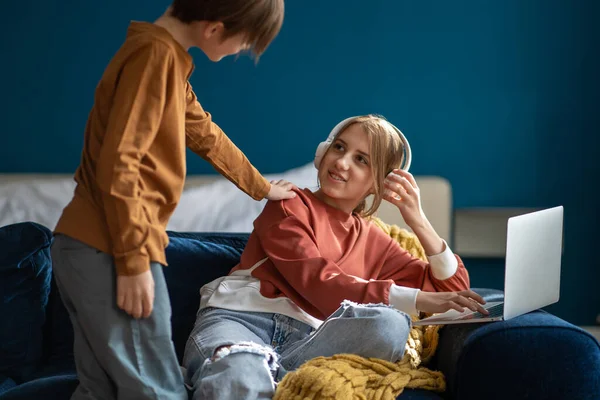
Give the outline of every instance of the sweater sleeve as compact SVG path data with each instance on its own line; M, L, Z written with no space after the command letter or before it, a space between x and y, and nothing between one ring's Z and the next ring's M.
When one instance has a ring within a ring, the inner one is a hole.
M414 257L392 240L389 253L384 262L380 274L380 279L391 279L398 285L432 292L457 291L468 289L470 284L468 272L459 256L453 254L447 244L444 251L438 255L430 256L428 263ZM443 274L448 271L454 271L450 276ZM444 279L437 278L442 276Z
M323 257L316 243L315 234L310 222L310 214L299 209L296 204L302 201L295 197L294 199L267 203L263 212L255 222L254 227L262 248L278 272L295 291L289 298L298 304L310 304L311 314L327 317L335 311L343 300L349 300L359 303L389 303L389 292L393 280L367 280L346 273L333 261ZM290 209L285 204L292 204L296 205Z
M270 184L249 161L242 152L212 120L210 113L204 111L188 81L186 97L187 104L186 109L186 146L207 161L222 175L255 200L261 200L266 197L270 189Z
M150 223L142 205L139 188L140 164L156 137L161 121L166 101L168 80L173 60L171 54L165 46L160 43L151 43L132 54L122 70L113 97L113 102L107 122L106 132L96 166L96 179L102 194L102 201L112 244L112 250L118 275L136 275L149 269L150 260L146 245L150 228Z

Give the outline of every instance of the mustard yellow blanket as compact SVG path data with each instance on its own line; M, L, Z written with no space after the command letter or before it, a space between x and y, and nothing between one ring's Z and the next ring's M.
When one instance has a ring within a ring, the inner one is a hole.
M273 400L306 400L310 399L331 400L393 400L407 388L416 388L442 392L446 386L443 374L421 366L432 357L437 347L439 326L420 326L411 328L403 359L395 363L373 358L368 359L350 354L339 354L332 357L318 357L303 364L298 370L288 373L279 384ZM395 225L388 225L376 217L373 222L401 244L400 245L416 257L426 260L425 252L415 235Z

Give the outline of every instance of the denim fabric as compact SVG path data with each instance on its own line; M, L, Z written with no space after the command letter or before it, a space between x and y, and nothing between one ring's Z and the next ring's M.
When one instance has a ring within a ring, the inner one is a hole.
M2 321L0 325L0 375L5 377L0 384L0 393L15 384L19 384L29 379L41 363L43 326L45 319L45 310L50 289L51 272L50 247L52 236L48 229L38 224L27 222L10 225L0 228L0 317Z
M171 307L161 265L155 262L150 265L155 287L155 296L152 314L148 318L134 319L116 306L116 273L112 257L67 236L57 235L52 246L52 257L54 264L54 275L64 304L71 318L74 332L74 350L77 373L80 382L71 399L108 399L117 398L125 400L148 399L162 399L185 400L187 396L171 339Z
M271 399L274 394L276 382L283 378L286 372L296 369L307 360L320 356L330 356L341 353L351 353L366 357L374 357L395 362L402 357L410 328L410 318L405 314L385 305L361 305L345 302L316 330L301 322L280 314L241 312L215 308L207 308L199 310L196 324L187 343L184 359L184 366L187 370L186 382L192 387L194 400L207 399L237 399Z

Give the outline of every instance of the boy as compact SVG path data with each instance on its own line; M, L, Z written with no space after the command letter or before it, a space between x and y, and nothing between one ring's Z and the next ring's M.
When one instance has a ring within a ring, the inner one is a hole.
M80 383L71 399L187 399L171 338L170 318L171 308L161 266L166 264L165 251L168 241L166 226L181 196L186 172L185 152L187 147L211 163L215 169L253 198L275 200L293 197L292 185L284 181L268 183L200 106L188 80L193 68L192 59L187 50L198 46L212 62L248 49L258 57L279 32L283 18L283 0L175 0L169 10L154 23L131 22L125 41L107 67L96 90L95 101L86 126L81 163L75 174L77 184L72 201L66 206L56 227L52 255L56 282L73 324L75 340L74 353Z

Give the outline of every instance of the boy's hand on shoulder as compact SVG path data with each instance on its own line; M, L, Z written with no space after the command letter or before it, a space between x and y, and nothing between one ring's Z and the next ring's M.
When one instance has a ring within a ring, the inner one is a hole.
M274 180L269 183L271 183L271 187L266 197L269 200L279 200L288 199L296 197L296 193L292 190L297 187L289 182L284 180L274 181Z
M118 307L134 318L146 318L150 316L152 312L155 292L154 293L155 286L151 270L148 270L140 274L132 276L117 276L117 303Z

